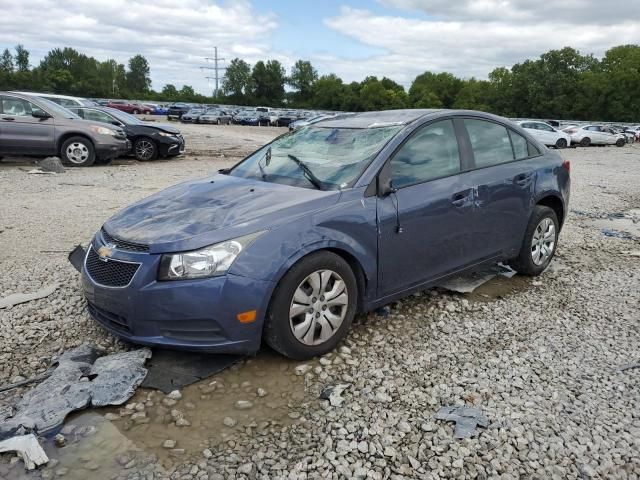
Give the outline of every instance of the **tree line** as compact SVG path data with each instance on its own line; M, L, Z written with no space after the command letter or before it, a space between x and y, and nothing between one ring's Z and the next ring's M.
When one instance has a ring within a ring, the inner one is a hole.
M408 90L390 78L370 76L359 82L345 82L333 73L320 75L309 61L298 60L288 73L278 60L257 61L253 66L239 58L230 60L218 97L197 94L189 84L179 88L169 83L158 92L151 89L150 64L143 55L134 55L125 65L113 60L100 61L68 47L52 49L36 66L31 66L29 51L20 44L11 50L6 47L0 57L0 90L30 90L97 98L126 98L154 101L174 101L247 105L284 106L315 109L359 111L405 108L453 108L482 110L510 117L640 122L640 81L640 45L625 45L613 47L600 59L591 54L586 55L571 47L546 52L538 58L517 63L510 68L498 67L491 72L486 80L473 78L461 79L450 73L425 72L415 77Z

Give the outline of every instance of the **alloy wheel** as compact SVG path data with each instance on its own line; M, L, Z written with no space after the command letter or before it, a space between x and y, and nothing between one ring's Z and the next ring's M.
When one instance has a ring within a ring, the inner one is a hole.
M140 140L136 143L135 152L137 158L141 160L148 160L152 158L154 154L155 148L151 142L147 140Z
M85 162L89 157L90 153L88 147L84 144L80 142L73 142L67 146L66 153L67 159L71 162L75 164L81 164Z
M313 346L322 344L328 340L338 331L346 316L349 304L349 298L345 282L334 270L317 270L305 278L299 285L295 291L290 307L289 317L291 330L297 340L306 345Z
M555 230L555 225L552 219L545 217L540 221L533 234L531 245L531 256L534 264L541 265L549 259L553 253L556 241Z

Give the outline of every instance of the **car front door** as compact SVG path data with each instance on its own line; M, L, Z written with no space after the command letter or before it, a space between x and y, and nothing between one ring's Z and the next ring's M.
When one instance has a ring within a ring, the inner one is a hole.
M6 94L0 97L0 148L3 153L16 154L23 154L46 155L55 153L55 147L54 134L55 126L53 117L37 118L33 116L34 112L45 113L40 107L24 99Z
M378 196L377 207L379 237L378 241L379 295L384 296L403 291L456 270L469 261L468 245L472 240L472 233L468 228L473 209L473 187L461 172L461 152L452 118L424 125L415 131L394 154L383 169L380 175L390 175L393 192L386 196Z
M546 145L555 145L558 139L558 135L556 131L550 126L546 124L542 123L538 123L536 124L539 134L539 140Z

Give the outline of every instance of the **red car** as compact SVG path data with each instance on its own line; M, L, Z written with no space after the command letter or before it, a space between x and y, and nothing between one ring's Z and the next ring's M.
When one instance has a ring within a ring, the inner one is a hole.
M127 101L123 100L112 100L107 103L107 105L105 106L113 108L132 114L152 114L153 110L150 108L141 104L135 103L131 103Z

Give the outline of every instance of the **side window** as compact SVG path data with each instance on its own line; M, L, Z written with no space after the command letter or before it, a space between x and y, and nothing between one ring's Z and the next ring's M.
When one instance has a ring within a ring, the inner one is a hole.
M28 117L32 116L33 111L42 111L42 109L28 101L20 98L12 97L2 97L2 108L3 114L13 116L23 116Z
M464 123L469 135L474 155L476 167L480 168L499 164L509 162L514 160L514 155L507 129L503 126L498 124L482 120L470 119L464 119Z
M92 110L84 109L84 119L88 120L106 123L111 123L114 119L109 116L103 112Z
M60 104L64 107L73 107L77 106L77 103L75 101L67 99L62 98L61 100L60 98Z
M509 131L509 136L510 136L516 160L523 159L529 157L529 154L527 144L527 140L520 135L510 130Z
M43 96L43 98L44 98L59 105L62 105L61 100L60 98L56 97Z
M447 176L460 172L460 159L457 140L452 120L444 120L423 127L413 134L394 156L391 161L393 187L398 188Z
M537 125L540 130L548 131L549 132L553 131L553 128L545 124L541 123Z
M537 156L542 154L540 150L534 145L529 142L527 144L529 157L532 157Z

